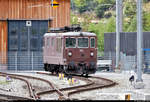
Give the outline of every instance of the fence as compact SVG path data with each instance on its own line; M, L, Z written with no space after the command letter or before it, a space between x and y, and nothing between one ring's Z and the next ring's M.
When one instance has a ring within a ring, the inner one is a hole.
M12 70L17 70L15 71L20 70L43 70L44 65L43 64L43 57L42 52L38 52L34 51L30 52L24 51L19 52L15 51L14 52L12 51L10 52L7 53L7 57L2 56L2 55L1 53L0 60L0 69L3 70L7 70L5 69ZM3 62L6 61L5 63Z
M136 55L128 55L122 52L120 52L120 61L119 63L120 67L120 71L130 71L132 70L136 72L137 66L137 59ZM144 73L150 73L150 48L148 51L147 49L145 50L144 48L143 53L143 60L142 58L143 62L143 66L142 69ZM100 57L102 57L107 60L112 60L112 68L109 69L113 69L115 68L116 58L116 53L114 52L100 52L98 53L102 53L98 55L103 55Z
M28 52L26 51L10 51L12 52L8 52L7 54L3 52L4 53L0 53L0 70L7 70L5 69L12 70L17 70L15 71L22 70L44 70L43 67L44 67L43 62L43 54L41 50L41 52L37 51ZM120 69L121 71L126 70L132 70L136 71L136 55L132 56L127 55L124 53L120 52ZM144 49L143 54L143 72L148 73L150 73L150 49ZM112 67L109 69L113 69L115 68L116 54L115 52L98 52L104 59L108 60L112 60Z

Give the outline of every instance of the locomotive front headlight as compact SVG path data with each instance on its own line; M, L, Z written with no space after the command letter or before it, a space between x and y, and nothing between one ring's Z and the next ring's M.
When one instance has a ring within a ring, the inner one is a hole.
M93 58L94 54L92 51L90 54Z
M69 51L68 56L72 56L72 52L70 52Z

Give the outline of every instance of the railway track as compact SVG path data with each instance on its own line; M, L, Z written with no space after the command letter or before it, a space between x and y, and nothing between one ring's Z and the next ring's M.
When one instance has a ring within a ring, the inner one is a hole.
M67 99L69 98L65 95L58 89L53 85L54 84L49 81L41 78L39 78L30 76L22 75L15 74L11 74L0 72L0 74L12 76L14 76L18 78L19 77L33 79L43 81L49 84L51 90L55 90L55 91L59 96L60 99ZM33 92L36 90L31 86L33 85L29 84L33 94L32 97L33 98L36 100L36 99L40 99L40 97L37 93Z
M0 76L7 77L5 76L9 75L9 77L15 79L20 80L26 83L28 88L30 98L34 98L35 100L35 96L33 96L32 87L30 83L26 80L22 78L17 77L17 76L4 73L0 73ZM10 90L7 90L3 89L4 92L4 90L8 92Z
M97 89L109 87L111 87L117 84L111 80L99 77L91 76L88 77L88 78L77 76L73 76L73 78L75 78L79 80L85 81L87 83L83 85L69 87L65 88L56 88L54 85L54 84L47 80L40 78L29 76L24 75L12 74L4 73L0 72L0 75L4 75L4 76L8 75L13 78L22 78L33 79L43 81L47 83L50 87L50 89L48 90L37 92L35 94L35 88L33 88L33 86L29 82L24 79L24 80L27 84L28 87L30 91L29 90L30 95L34 100L38 99L44 95L48 95L56 93L59 95L58 99L61 100L74 100L74 98L69 98L75 94L83 92L92 90ZM37 74L41 74L49 76L55 76L57 75L53 75L50 73L41 72L37 72Z
M75 78L86 82L86 84L84 85L82 85L71 87L58 89L61 91L66 94L67 94L67 95L70 99L70 95L71 96L75 94L83 92L92 90L97 89L109 87L111 87L117 84L118 83L116 83L111 80L99 77L89 76L91 77L85 78L86 77L73 76L73 78ZM40 95L49 94L55 92L55 90L50 90L48 91L44 91L36 94ZM37 72L37 74L49 75L49 76L53 75L52 76L56 76L49 73Z
M75 94L87 91L95 90L96 89L100 89L104 88L111 87L117 84L118 83L116 83L111 80L104 78L91 76L87 78L93 81L93 84L86 87L79 88L75 90L68 93L68 97L70 97Z
M0 95L0 101L13 101L17 100L15 101L20 100L32 100L34 99L22 97L9 95L1 94Z

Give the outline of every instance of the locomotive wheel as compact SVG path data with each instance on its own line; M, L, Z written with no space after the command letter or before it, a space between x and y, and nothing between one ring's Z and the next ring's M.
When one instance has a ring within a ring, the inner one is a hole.
M52 75L54 74L54 71L51 71Z
M44 64L44 67L45 71L48 71L48 64Z
M86 74L86 77L88 77L88 74Z

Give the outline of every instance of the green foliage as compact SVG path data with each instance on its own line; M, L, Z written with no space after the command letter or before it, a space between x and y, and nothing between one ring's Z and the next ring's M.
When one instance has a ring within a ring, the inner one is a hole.
M135 14L132 18L127 21L124 21L123 30L125 32L136 32L137 25L136 27L137 23L136 16Z
M116 28L115 23L115 17L112 17L107 20L103 20L107 22L103 23L105 22L101 22L97 24L91 24L93 23L89 24L88 31L96 33L96 34L98 38L98 47L99 51L104 51L104 33L107 32L115 32L115 26Z
M137 26L137 19L135 14L133 17L134 18L129 19L129 21L128 22L124 22L124 31L127 32L136 32L137 28L136 30ZM150 13L146 12L146 14L144 11L143 16L143 31L150 31Z
M143 18L143 30L146 31L150 31L150 13L144 13Z
M99 17L100 18L104 16L104 12L108 10L109 10L109 8L113 7L115 4L115 0L72 0L72 4L76 5L75 6L75 8L74 9L78 11L80 14L86 12L86 11L93 12L93 10L96 14L98 18Z
M98 5L95 10L96 15L100 18L102 18L104 16L104 12L107 10L108 10L109 7L107 6Z
M83 14L82 17L84 18L84 22L83 23L82 21L80 25L82 26L83 31L88 31L88 27L92 18L88 15L87 14Z
M116 0L72 0L72 2L74 5L73 11L75 12L78 11L78 14L71 14L71 24L80 24L83 29L83 31L88 31L96 33L96 34L98 38L98 47L99 51L104 51L104 33L107 32L115 32L116 30L116 26L115 19L116 21L115 14L115 4ZM136 32L137 25L136 10L136 0L131 1L133 2L129 2L125 0L124 1L123 6L124 4L123 12L124 16L123 29L124 32ZM150 31L150 12L145 10L145 12L143 12L143 30L146 31ZM91 20L97 20L98 17L100 22L97 24L91 23ZM143 0L143 3L147 3L147 5L150 0ZM79 18L84 20L81 20L79 23ZM144 7L144 4L143 5Z
M146 3L150 2L150 0L143 0L144 3Z
M104 36L105 28L104 24L100 23L98 24L93 24L91 23L88 28L88 31L92 32L96 34L98 39L97 44L98 42L98 49L99 51L103 51L104 49Z
M74 3L76 8L80 14L87 11L93 11L97 5L97 3L95 1L91 0L73 0L72 3L73 1L73 5Z
M71 14L71 24L78 24L78 17L76 16L72 13Z
M106 32L115 32L116 30L116 24L115 17L110 17L112 18L108 19L106 28Z
M136 13L136 2L134 0L132 3L128 2L125 3L124 12L123 10L125 17L129 17L133 18Z
M96 1L100 4L115 4L116 0L94 0Z

